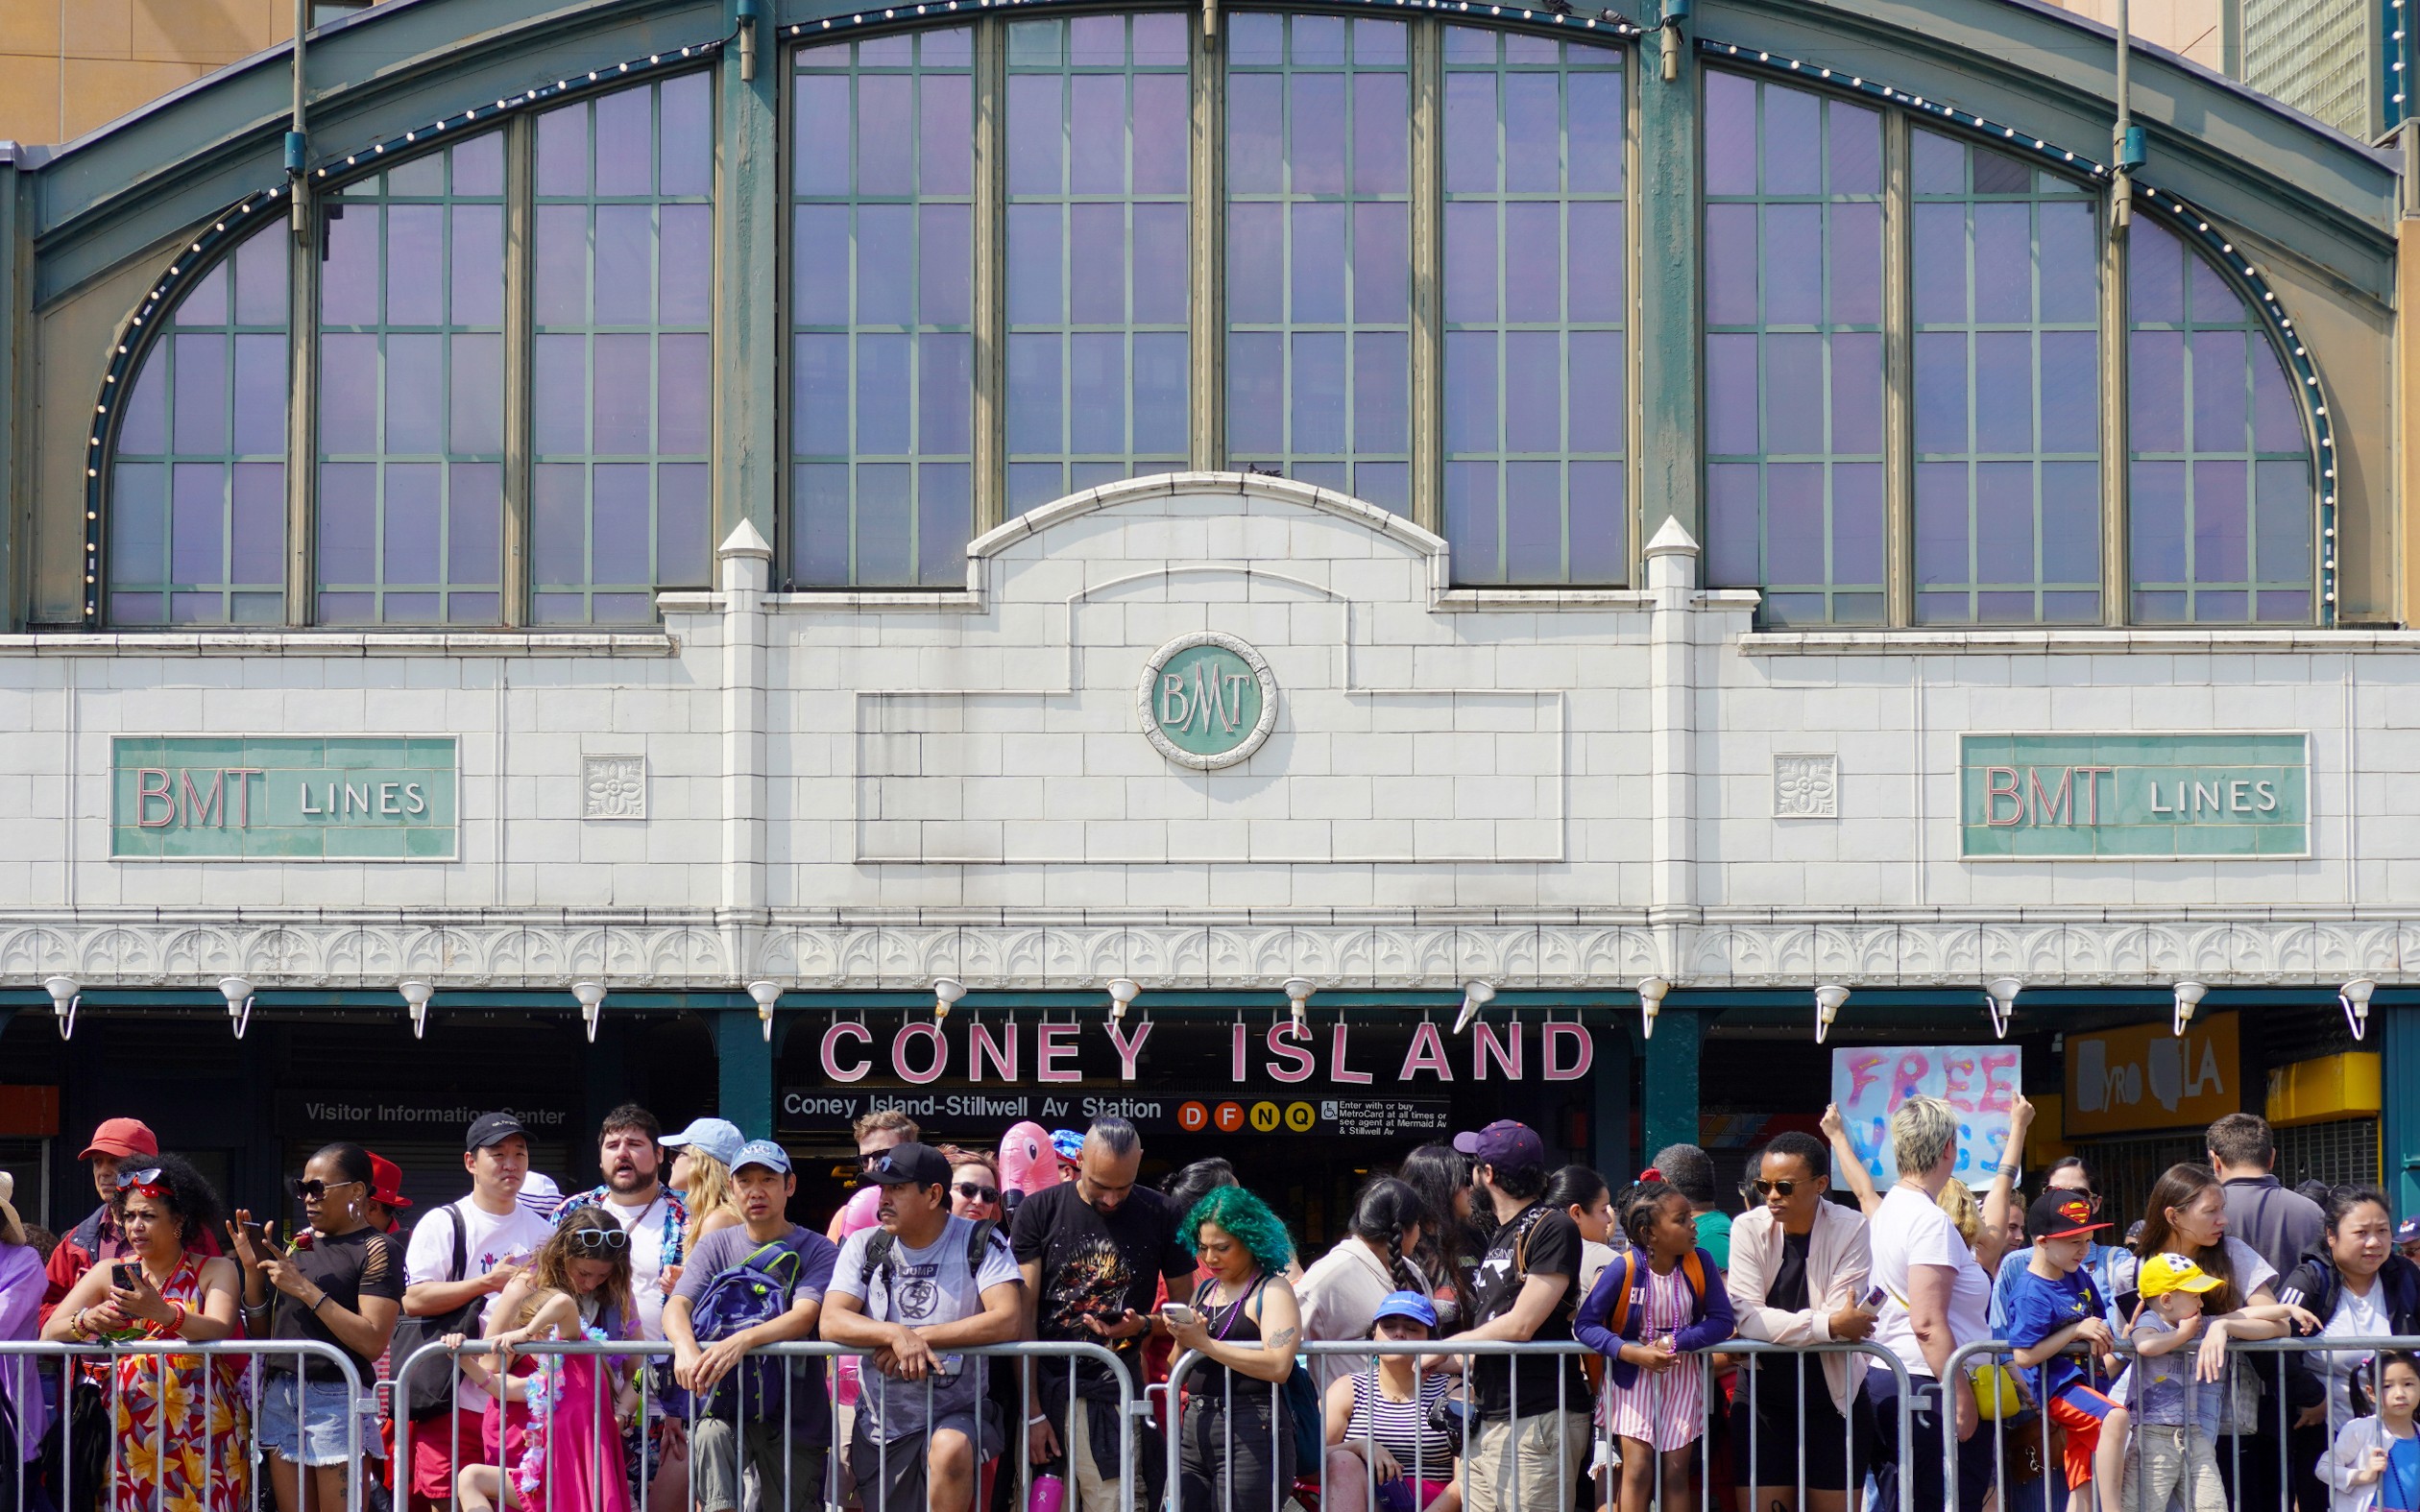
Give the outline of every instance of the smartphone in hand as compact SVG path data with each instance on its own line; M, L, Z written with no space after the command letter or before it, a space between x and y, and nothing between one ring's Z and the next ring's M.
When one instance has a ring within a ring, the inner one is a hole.
M112 1263L112 1285L118 1289L131 1291L137 1289L136 1266L130 1261L120 1260Z
M1186 1304L1171 1302L1163 1306L1162 1315L1168 1323L1174 1326L1190 1327L1198 1321L1198 1315Z

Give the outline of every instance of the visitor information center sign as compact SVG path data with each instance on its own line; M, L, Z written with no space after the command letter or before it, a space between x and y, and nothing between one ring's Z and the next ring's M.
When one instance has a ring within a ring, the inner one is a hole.
M458 741L452 735L281 736L119 735L112 738L111 855L120 860L309 861L454 860L458 840Z
M2253 732L2196 733L1970 733L1960 736L1961 855L1970 859L2296 858L2310 855L2311 830L2308 733Z

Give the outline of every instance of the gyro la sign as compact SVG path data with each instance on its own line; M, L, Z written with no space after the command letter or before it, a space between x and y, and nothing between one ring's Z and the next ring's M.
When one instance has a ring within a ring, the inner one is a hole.
M1552 1021L1537 1024L1475 1022L1456 1054L1436 1023L1418 1022L1391 1079L1392 1083L1512 1080L1573 1081L1586 1076L1594 1060L1591 1032L1580 1023ZM1025 1023L966 1021L956 1043L941 1022L914 1019L889 1032L887 1068L904 1084L927 1085L955 1074L971 1083L1025 1081ZM1347 1024L1298 1029L1289 1020L1256 1031L1241 1023L1230 1026L1230 1074L1238 1086L1256 1074L1286 1085L1307 1082L1324 1069L1326 1081L1341 1085L1370 1085L1387 1068L1366 1057L1356 1060ZM1040 1021L1032 1026L1032 1079L1046 1084L1081 1082L1078 1063L1081 1041L1088 1029L1107 1035L1124 1081L1132 1082L1153 1023L1143 1019L1126 1025L1114 1020L1092 1023ZM826 1027L818 1048L825 1080L847 1085L863 1080L879 1066L876 1029L861 1021L838 1020Z

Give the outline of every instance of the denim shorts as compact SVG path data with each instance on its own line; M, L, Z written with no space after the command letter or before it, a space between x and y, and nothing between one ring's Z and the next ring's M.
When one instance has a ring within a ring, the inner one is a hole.
M351 1438L346 1418L347 1387L338 1381L305 1381L291 1373L274 1373L267 1377L259 1419L259 1441L264 1448L294 1464L318 1467L345 1465L357 1448L365 1452L376 1444L375 1425L366 1410L375 1398L364 1398L363 1427L358 1443Z

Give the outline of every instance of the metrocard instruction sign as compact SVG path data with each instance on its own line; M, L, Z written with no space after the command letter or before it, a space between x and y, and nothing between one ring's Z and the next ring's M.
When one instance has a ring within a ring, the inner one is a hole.
M280 736L118 735L112 738L111 855L123 860L410 861L455 859L458 834L458 741L451 735Z
M1971 733L1960 736L1960 854L1974 859L2290 858L2311 852L2309 738L2307 732Z

